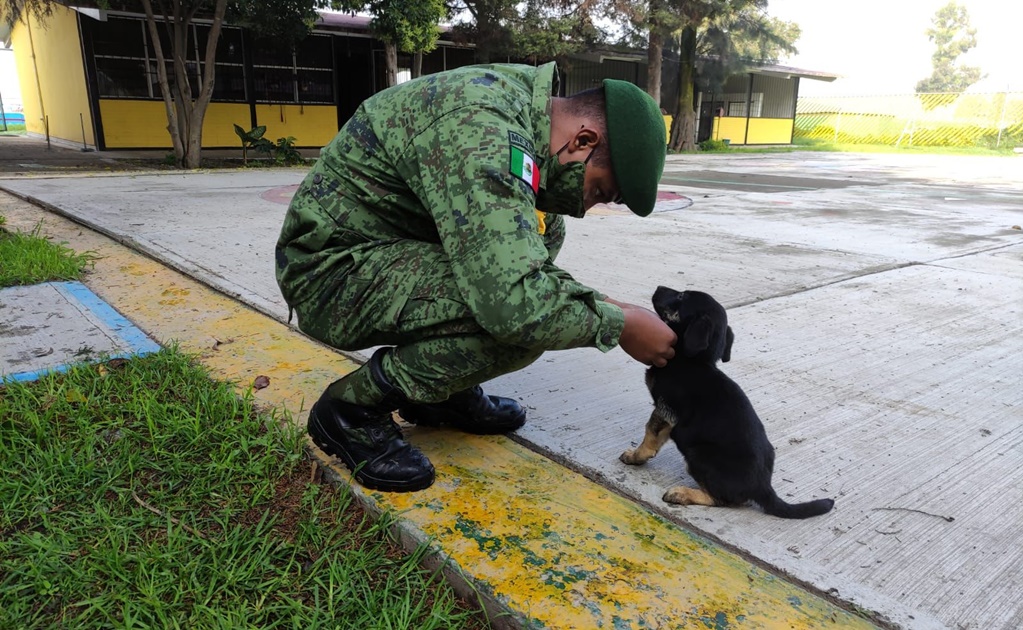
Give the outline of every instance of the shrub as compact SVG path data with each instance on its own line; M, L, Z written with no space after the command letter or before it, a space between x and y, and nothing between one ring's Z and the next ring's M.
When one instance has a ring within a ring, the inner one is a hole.
M729 145L721 140L708 139L699 143L699 147L701 151L716 152L724 152L729 150Z

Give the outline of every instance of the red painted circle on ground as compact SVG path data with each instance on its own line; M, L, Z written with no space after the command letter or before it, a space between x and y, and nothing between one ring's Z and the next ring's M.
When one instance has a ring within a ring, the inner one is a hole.
M293 184L269 189L258 195L264 200L285 205L289 205L295 191L299 188L299 184Z

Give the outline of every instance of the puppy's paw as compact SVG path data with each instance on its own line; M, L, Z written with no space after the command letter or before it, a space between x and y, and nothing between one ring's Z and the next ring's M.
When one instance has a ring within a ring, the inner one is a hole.
M640 453L640 448L629 449L622 453L619 459L624 463L630 465L641 465L647 462L650 457L643 458Z
M716 505L716 501L709 495L701 489L696 489L683 486L677 486L669 489L663 496L662 500L668 503L680 505L695 505L712 506Z

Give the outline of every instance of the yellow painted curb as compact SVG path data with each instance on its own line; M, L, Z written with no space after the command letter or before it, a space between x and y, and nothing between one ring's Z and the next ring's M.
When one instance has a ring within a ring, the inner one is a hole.
M415 544L429 541L449 563L447 574L461 574L493 611L504 613L495 626L581 629L600 628L872 628L871 622L760 568L704 538L697 536L505 437L476 437L444 430L407 427L407 436L431 458L437 470L437 482L425 491L407 494L386 494L354 489L371 510L397 513L403 537ZM213 373L246 389L257 376L268 376L271 385L254 393L259 402L290 410L303 423L305 401L313 401L328 382L357 367L352 361L275 321L99 234L1 193L0 211L13 229L30 230L43 220L42 232L81 251L92 250L101 257L83 281L97 294L161 343L177 342L184 351L197 353ZM334 473L348 480L347 470L333 465Z

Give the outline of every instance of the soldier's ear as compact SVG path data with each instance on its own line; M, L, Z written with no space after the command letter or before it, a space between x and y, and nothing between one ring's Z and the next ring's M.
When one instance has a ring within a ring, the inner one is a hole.
M581 150L587 149L591 147L595 144L599 143L601 137L599 132L587 126L583 126L576 134L572 144L574 148Z

